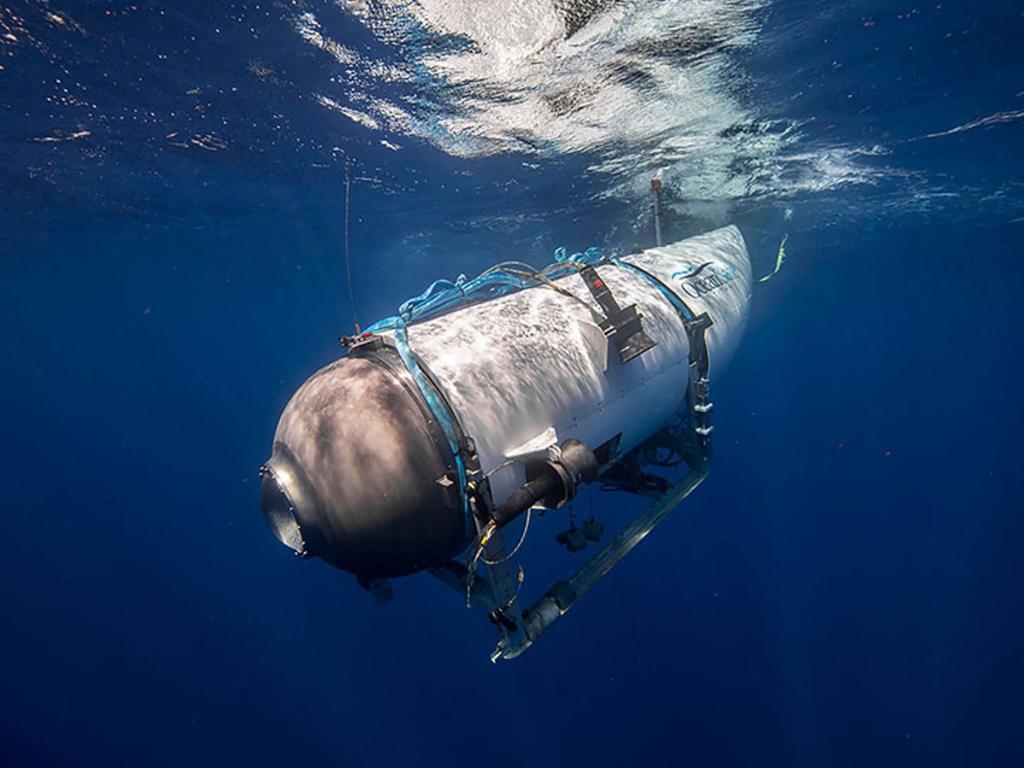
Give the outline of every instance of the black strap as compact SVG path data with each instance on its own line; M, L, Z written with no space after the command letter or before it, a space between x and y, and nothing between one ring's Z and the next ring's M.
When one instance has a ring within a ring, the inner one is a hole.
M697 364L698 372L702 378L707 378L709 367L709 358L705 331L714 323L708 313L705 312L691 320L684 321L684 326L689 340L689 362Z
M684 323L688 337L690 350L689 355L690 374L687 393L688 419L698 449L694 458L693 467L706 466L711 457L711 433L713 429L711 415L713 404L710 398L709 361L706 339L706 331L712 324L711 316L706 312Z
M638 312L635 304L621 309L610 290L592 266L585 266L579 271L591 294L600 307L605 316L600 325L605 334L616 347L621 362L626 363L655 346L655 342L644 332L642 325L642 317Z

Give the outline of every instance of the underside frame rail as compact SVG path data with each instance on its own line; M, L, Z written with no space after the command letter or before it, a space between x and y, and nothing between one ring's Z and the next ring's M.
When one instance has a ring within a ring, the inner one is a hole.
M563 615L699 486L707 476L708 472L705 466L688 475L669 489L661 499L650 506L568 579L558 581L522 615L524 629L522 642L517 644L501 642L492 654L492 661L515 658L525 651L559 618Z

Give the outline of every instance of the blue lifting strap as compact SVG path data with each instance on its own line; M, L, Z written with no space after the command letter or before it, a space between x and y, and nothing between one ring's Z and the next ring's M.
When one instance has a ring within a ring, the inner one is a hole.
M365 335L393 330L396 350L413 378L431 413L441 427L453 456L464 515L469 519L469 500L467 494L467 472L455 416L428 380L408 340L407 323L420 321L442 315L468 303L504 295L541 283L541 272L550 280L575 271L577 264L597 264L601 258L599 248L589 248L583 253L568 254L565 248L559 248L555 254L555 262L540 272L522 273L519 263L507 262L496 265L473 279L460 275L455 281L437 280L421 294L406 301L400 306L398 315L382 319L368 328Z
M416 355L409 345L406 321L401 317L391 317L374 325L375 332L394 329L395 348L418 388L435 420L440 425L453 456L463 513L469 520L469 501L466 493L467 479L465 463L459 441L455 419L444 400L438 394L425 375Z
M692 321L694 317L693 313L683 300L662 282L645 270L630 263L623 261L618 258L612 258L611 261L614 265L625 268L643 277L661 292L663 295L686 321Z

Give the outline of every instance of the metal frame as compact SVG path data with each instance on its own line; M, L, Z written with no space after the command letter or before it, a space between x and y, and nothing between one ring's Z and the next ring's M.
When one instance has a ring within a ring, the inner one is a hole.
M558 619L562 616L677 507L701 484L708 474L707 466L688 474L685 478L669 488L660 500L651 505L589 560L567 580L559 581L522 613L522 639L518 642L500 641L491 656L492 663L501 659L512 660L524 652Z
M508 561L504 560L506 549L500 530L495 530L484 545L486 560L503 562L488 565L488 579L483 579L455 561L430 569L433 575L448 586L466 595L468 603L475 603L487 611L500 636L498 643L490 657L492 662L517 658L533 645L547 630L605 576L698 487L708 477L710 464L709 385L707 377L701 374L697 360L689 362L689 380L686 400L689 455L684 457L690 471L674 484L568 578L556 581L535 601L517 616L514 611L518 598L518 585ZM482 535L485 526L478 518L478 527Z

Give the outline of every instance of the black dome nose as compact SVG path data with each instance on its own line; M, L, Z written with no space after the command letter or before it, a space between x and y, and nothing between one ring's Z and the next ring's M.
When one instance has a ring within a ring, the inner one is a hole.
M399 359L393 364L382 360L348 357L317 372L297 391L283 412L274 441L273 455L263 469L262 510L274 535L298 554L320 557L340 568L365 577L406 575L457 555L467 540L467 525L456 489L447 478L452 472L452 458L444 437Z

